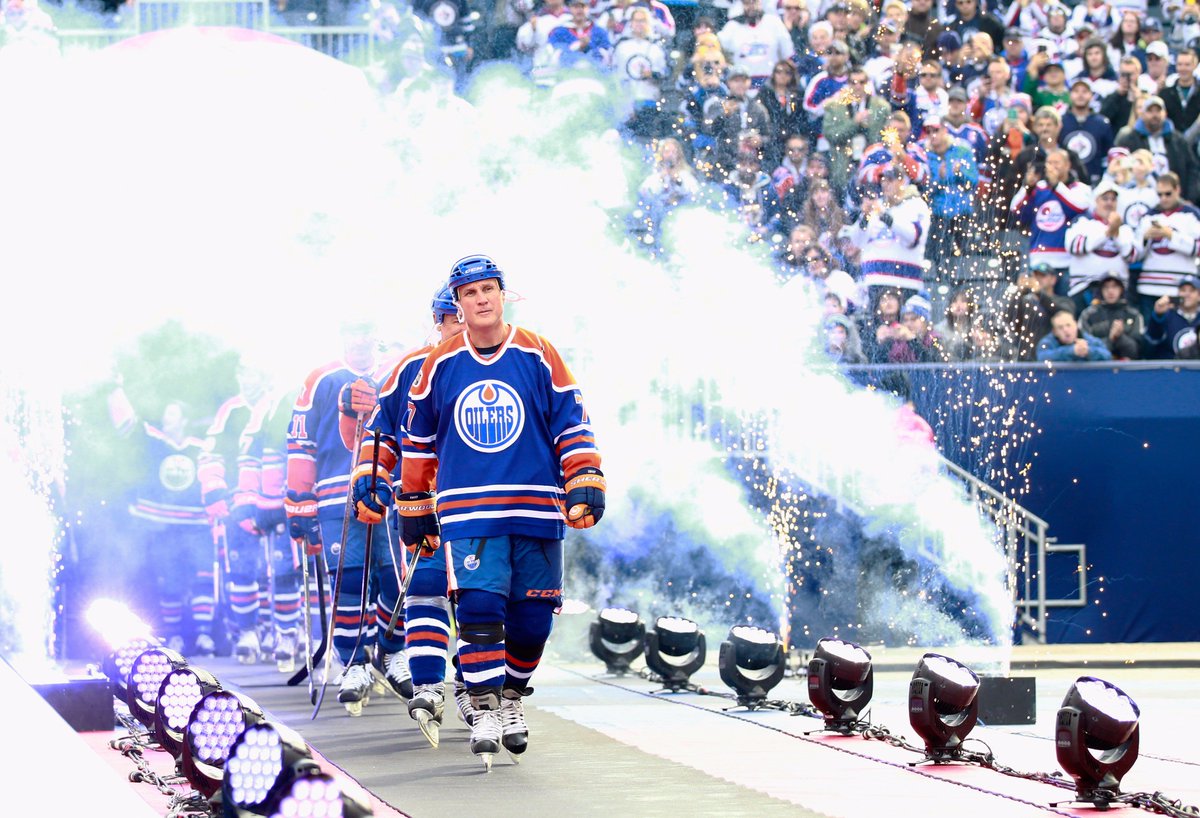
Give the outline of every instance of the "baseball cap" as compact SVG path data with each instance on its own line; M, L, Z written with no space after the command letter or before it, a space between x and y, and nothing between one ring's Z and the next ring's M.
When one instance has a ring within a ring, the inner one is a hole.
M849 12L849 4L840 0L835 0L835 2L831 4L826 13L827 14L831 12L840 12L845 13Z
M1179 287L1182 287L1186 285L1194 288L1200 290L1200 279L1193 275L1188 274L1183 276L1180 278Z
M1146 52L1147 56L1155 56L1164 59L1169 59L1170 53L1168 46L1164 41L1159 40L1151 43L1146 47Z
M728 69L727 78L742 77L749 78L751 75L747 67L742 64L736 64Z
M891 33L900 33L900 26L893 18L884 18L879 25L879 30L885 30Z
M1163 100L1160 96L1154 95L1146 98L1145 102L1143 104L1143 110L1155 106L1165 109L1165 104Z
M1039 274L1046 274L1057 275L1057 270L1048 263L1044 262L1040 262L1031 266L1031 272L1036 275Z
M1019 41L1024 39L1024 35L1020 29L1015 27L1011 27L1005 30L1004 40L1009 41Z
M1106 164L1111 163L1114 159L1130 157L1130 152L1127 148L1121 147L1113 147L1106 153Z
M1054 69L1065 71L1064 65L1060 60L1056 58L1047 64L1043 69L1043 75L1047 71Z
M1110 180L1104 178L1096 187L1093 191L1093 198L1097 199L1102 196L1108 194L1119 194L1119 188Z
M926 117L923 122L923 128L927 130L933 127L941 127L943 123L941 116L934 114Z
M1082 75L1075 78L1070 84L1070 88L1073 89L1077 85L1085 85L1090 91L1093 90L1090 80L1084 75Z
M837 51L842 54L847 55L849 54L849 48L846 42L839 40L834 40L830 46L831 49Z
M1141 20L1141 31L1162 31L1162 24L1159 19L1152 17L1146 17Z
M936 43L938 49L943 52L957 50L962 47L962 41L959 35L953 31L945 31L938 36Z
M948 90L948 100L956 100L966 102L970 100L966 90L961 86L954 86Z

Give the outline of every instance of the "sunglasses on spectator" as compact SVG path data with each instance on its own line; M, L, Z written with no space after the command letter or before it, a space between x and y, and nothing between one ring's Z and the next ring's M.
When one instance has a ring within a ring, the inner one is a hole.
M939 74L935 72L921 72L919 75L920 78L934 78L939 76Z
M849 79L849 84L861 86L865 86L867 81L866 79Z

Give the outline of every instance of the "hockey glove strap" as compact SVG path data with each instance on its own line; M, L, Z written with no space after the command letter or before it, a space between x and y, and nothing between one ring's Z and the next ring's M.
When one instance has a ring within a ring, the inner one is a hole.
M368 415L374 410L378 402L377 390L374 384L365 378L359 378L354 381L343 386L339 396L339 403L341 412L348 417L354 417L358 415Z
M294 540L302 540L305 544L306 554L321 554L322 546L320 530L317 514L317 497L311 492L296 492L289 489L284 504L289 526L289 536Z
M573 528L583 529L592 527L603 517L605 506L606 481L601 471L593 467L586 467L577 472L565 485L566 493L565 505L567 510L567 524Z
M354 483L352 496L357 518L361 522L367 524L377 524L381 522L386 514L387 508L391 505L393 494L392 486L390 481L378 475L374 476L367 474L357 478Z
M419 546L425 554L433 554L440 546L440 527L436 514L436 504L431 492L408 492L396 496L396 506L400 516L401 530L401 538L410 552Z
M229 501L229 493L227 489L212 489L202 492L202 502L210 523L215 523L225 519L230 515Z

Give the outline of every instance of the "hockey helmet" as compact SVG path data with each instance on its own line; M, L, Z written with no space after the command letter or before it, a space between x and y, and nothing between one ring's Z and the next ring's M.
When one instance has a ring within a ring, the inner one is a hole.
M450 290L446 287L441 287L432 299L431 308L436 323L441 324L444 316L457 314L457 308Z
M506 289L502 271L490 257L482 255L469 255L455 262L448 277L447 286L454 300L457 301L457 290L461 286L490 278L497 278L501 290Z

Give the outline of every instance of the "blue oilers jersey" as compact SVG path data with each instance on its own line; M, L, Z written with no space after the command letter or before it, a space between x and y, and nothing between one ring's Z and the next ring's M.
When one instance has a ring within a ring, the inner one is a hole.
M437 513L445 540L506 535L562 539L565 529L563 484L583 467L599 467L600 457L579 387L555 348L537 334L514 326L496 353L484 359L471 344L468 331L446 341L429 353L410 389L402 427L402 487L406 492L431 490L436 473Z
M434 349L433 345L428 345L405 356L394 366L381 385L378 405L365 426L365 430L352 480L369 473L374 456L374 431L380 431L380 450L378 460L378 475L392 481L395 492L401 491L401 430L404 412L407 406L409 391L430 352Z
M145 450L142 460L151 472L137 491L136 498L128 509L133 516L167 525L209 525L201 500L198 464L204 450L204 440L188 436L179 441L173 440L157 428L148 423L143 423L144 443Z

